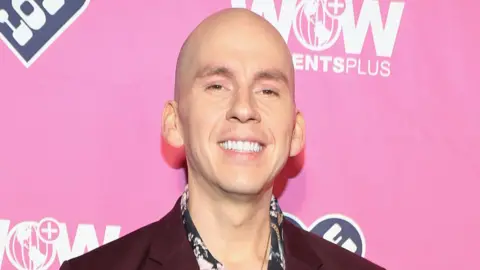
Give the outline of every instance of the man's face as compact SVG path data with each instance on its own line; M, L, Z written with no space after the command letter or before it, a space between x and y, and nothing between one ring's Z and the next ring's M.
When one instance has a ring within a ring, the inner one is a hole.
M293 144L294 129L298 128L297 113L294 101L294 77L290 59L281 46L273 46L271 41L254 39L250 42L237 42L233 36L212 39L199 45L195 55L186 70L183 95L178 106L179 128L185 147L189 169L189 173L210 183L229 193L251 195L261 192L273 179L283 167L289 156L297 154L301 149L303 141L295 140Z

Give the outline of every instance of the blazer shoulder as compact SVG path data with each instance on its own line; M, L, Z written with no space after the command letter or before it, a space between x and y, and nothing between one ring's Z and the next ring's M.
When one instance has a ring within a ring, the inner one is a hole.
M294 231L293 235L303 240L307 246L314 251L323 262L325 269L346 270L356 269L357 270L386 270L386 269L360 256L317 235L313 233L300 228L288 222L287 226L290 232Z
M80 256L76 257L64 262L59 270L82 270L87 269L91 270L110 269L122 269L127 265L131 265L132 267L126 269L136 269L143 259L148 250L155 227L161 221L157 221L140 228L121 237L111 242L107 243Z

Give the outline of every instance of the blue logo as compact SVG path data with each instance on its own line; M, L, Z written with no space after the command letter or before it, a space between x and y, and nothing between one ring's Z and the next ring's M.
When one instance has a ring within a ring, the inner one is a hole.
M365 257L366 244L364 236L360 228L352 219L340 214L330 214L320 218L308 227L303 224L303 222L293 215L288 213L284 213L285 218L287 219L297 226L301 228L316 234L327 240L352 252L360 256Z
M0 37L27 68L77 19L89 4L90 0L0 0Z

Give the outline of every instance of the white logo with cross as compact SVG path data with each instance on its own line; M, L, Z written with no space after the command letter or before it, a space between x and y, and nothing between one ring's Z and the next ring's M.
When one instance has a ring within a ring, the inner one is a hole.
M10 231L7 237L6 255L12 266L19 270L46 270L53 264L56 257L56 250L53 246L53 244L58 238L60 234L60 223L53 218L47 217L38 222L31 222L33 221L19 223L14 227Z

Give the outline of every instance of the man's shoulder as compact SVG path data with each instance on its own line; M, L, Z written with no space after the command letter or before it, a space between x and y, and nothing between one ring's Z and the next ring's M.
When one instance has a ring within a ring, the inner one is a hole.
M59 270L66 270L89 269L93 270L102 269L136 269L142 262L142 260L148 251L155 229L160 221L156 221L127 234L115 240L90 251L78 257L73 258L65 262ZM128 265L133 266L129 268L124 267Z
M301 239L302 245L310 248L322 261L326 269L351 270L351 269L362 270L385 270L385 269L366 259L317 235L313 233L300 228L287 221L285 226L289 227L289 231L292 235L298 239Z

